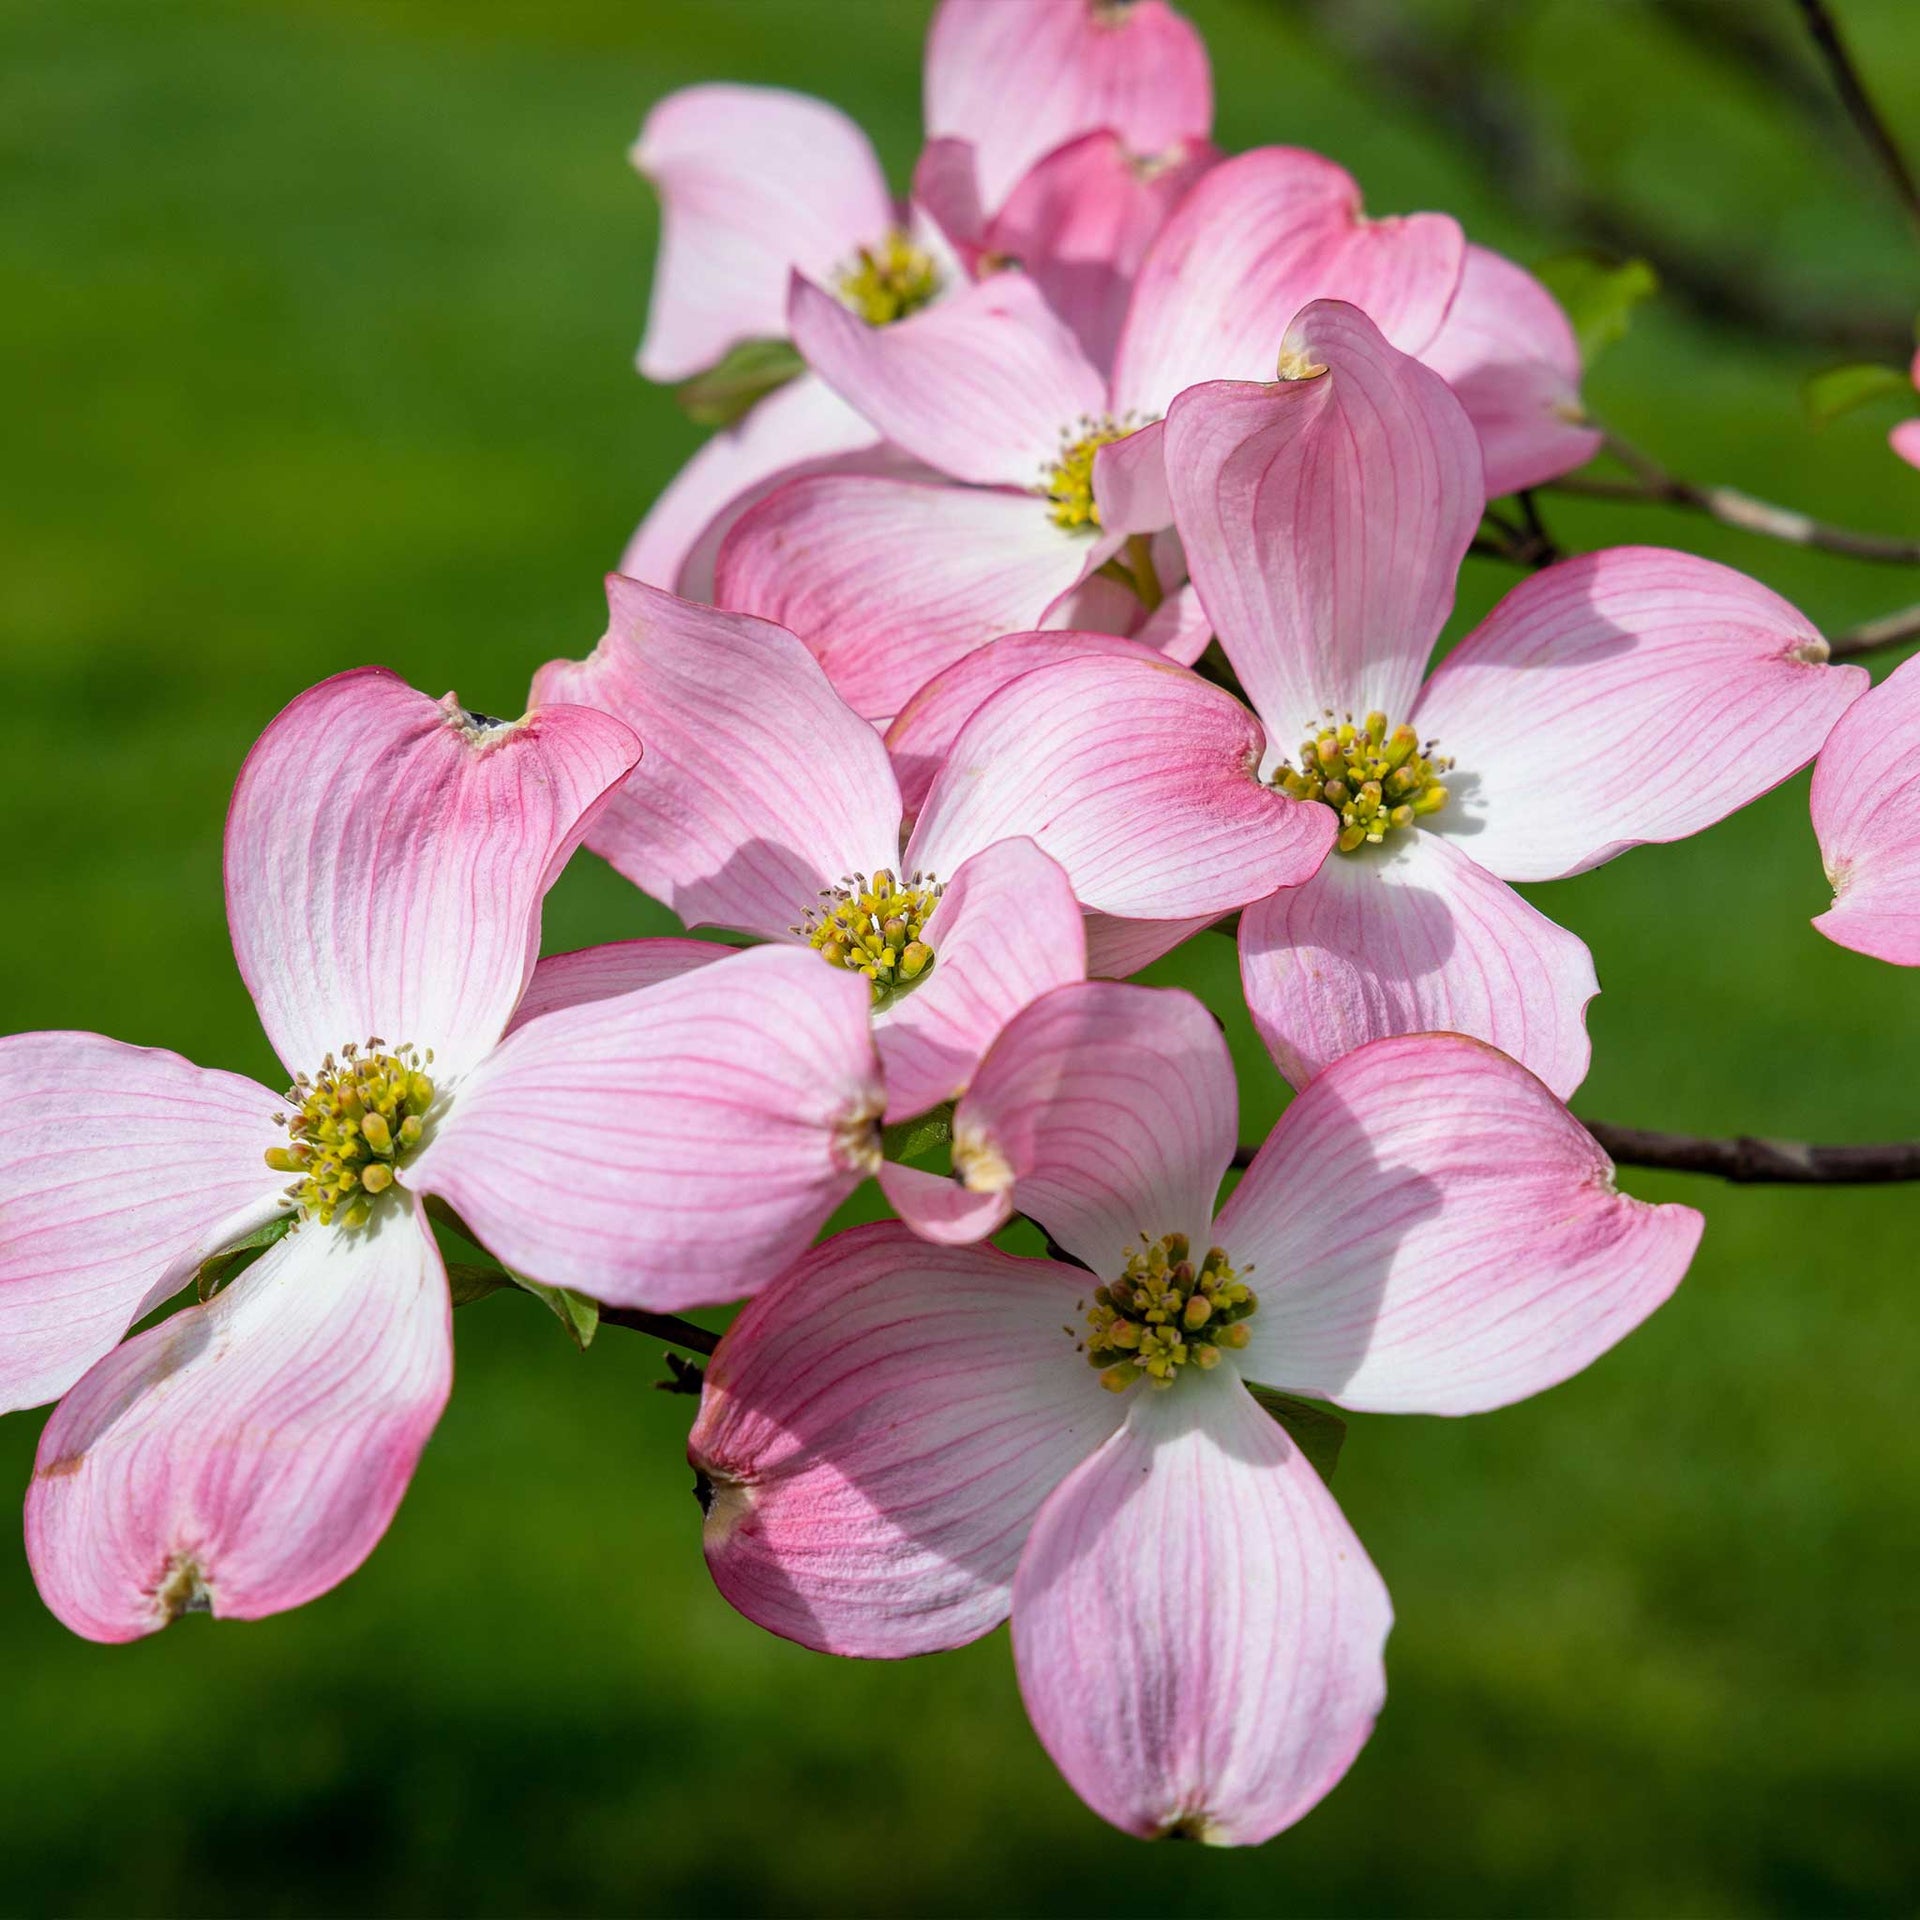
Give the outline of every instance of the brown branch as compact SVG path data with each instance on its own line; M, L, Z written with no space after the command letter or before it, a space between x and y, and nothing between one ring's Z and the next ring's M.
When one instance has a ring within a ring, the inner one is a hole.
M1851 1185L1920 1181L1920 1141L1856 1145L1815 1145L1745 1136L1730 1138L1695 1136L1582 1120L1583 1124L1616 1164L1707 1175L1740 1184ZM1258 1149L1242 1146L1235 1149L1232 1166L1248 1167Z
M1809 33L1825 61L1848 114L1894 188L1909 219L1920 229L1920 189L1893 135L1869 95L1825 0L1798 0Z
M1866 533L1823 522L1726 486L1701 486L1673 476L1648 454L1613 434L1606 435L1605 450L1633 473L1634 479L1624 481L1573 475L1552 483L1554 491L1586 497L1672 506L1699 512L1725 525L1789 544L1887 564L1920 565L1920 540Z
M1920 637L1920 605L1915 605L1861 624L1829 638L1829 658L1836 660L1852 659Z
M613 1307L601 1305L599 1316L601 1325L612 1325L648 1334L664 1342L710 1356L716 1349L721 1336L674 1315L654 1313L639 1309Z

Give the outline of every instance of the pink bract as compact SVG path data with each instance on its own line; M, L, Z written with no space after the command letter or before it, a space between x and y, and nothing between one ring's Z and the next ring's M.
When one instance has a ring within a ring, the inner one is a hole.
M1811 788L1811 813L1834 903L1812 923L1838 944L1897 965L1920 966L1920 835L1914 827L1920 806L1920 661L1908 660L1846 711L1819 752Z
M623 723L583 707L545 706L512 723L488 720L371 669L340 675L296 699L265 732L240 774L227 824L226 877L235 953L269 1037L297 1086L284 1100L243 1079L82 1033L0 1039L0 1088L12 1118L0 1143L0 1205L10 1224L0 1268L0 1393L9 1407L67 1394L45 1429L27 1502L28 1551L46 1603L76 1631L104 1641L136 1638L195 1608L246 1619L302 1603L352 1572L383 1534L448 1394L452 1364L449 1291L423 1202L443 1195L519 1274L626 1304L682 1304L748 1290L799 1249L877 1158L878 1072L858 984L787 953L714 956L679 941L537 964L542 896L641 751ZM223 1290L119 1346L129 1325L191 1280L203 1262L277 1220L291 1229ZM414 1090L376 1141L373 1095L334 1096L364 1067ZM345 1138L367 1149L329 1164L318 1141ZM336 1130L290 1136L286 1107ZM675 1161L698 1150L698 1177Z
M971 1245L918 1243L900 1223L855 1229L815 1249L741 1315L714 1357L689 1452L703 1483L708 1563L727 1598L769 1629L833 1653L895 1658L964 1643L1011 1615L1019 1680L1038 1734L1077 1792L1126 1831L1252 1844L1292 1823L1336 1783L1366 1738L1385 1695L1380 1651L1392 1618L1385 1588L1315 1470L1248 1389L1249 1381L1362 1409L1458 1414L1501 1405L1559 1382L1604 1352L1672 1293L1699 1241L1699 1215L1620 1196L1600 1149L1535 1078L1494 1050L1452 1035L1386 1039L1346 1057L1295 1101L1217 1218L1214 1199L1233 1152L1237 1104L1228 1052L1209 1014L1187 995L1094 981L1049 993L1009 1023L954 1115L958 1193L1019 1207L1090 1271ZM1137 1376L1112 1390L1085 1351L1093 1297L1172 1233L1188 1239L1166 1259L1221 1261L1256 1288L1238 1348L1182 1319L1195 1348L1163 1392Z

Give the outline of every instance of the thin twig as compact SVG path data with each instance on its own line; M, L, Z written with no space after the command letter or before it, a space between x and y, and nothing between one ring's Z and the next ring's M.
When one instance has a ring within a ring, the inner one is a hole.
M1880 1184L1920 1180L1920 1141L1860 1145L1815 1145L1745 1136L1730 1138L1686 1135L1585 1120L1581 1122L1616 1164L1708 1175L1739 1184ZM1243 1169L1252 1163L1257 1148L1237 1146L1231 1165Z
M1606 435L1605 450L1634 474L1633 480L1623 481L1574 475L1551 483L1554 491L1588 497L1674 506L1702 513L1722 524L1789 544L1887 564L1920 565L1920 540L1896 538L1832 525L1726 486L1700 486L1672 475L1645 452L1613 434Z
M1889 614L1829 637L1829 658L1835 660L1852 659L1920 637L1920 604Z
M664 1342L710 1356L716 1349L721 1336L676 1316L645 1311L640 1309L601 1306L599 1316L601 1325L612 1325L648 1334Z
M1825 0L1798 0L1809 33L1827 65L1846 110L1894 188L1909 219L1920 229L1920 190L1898 144L1869 95Z

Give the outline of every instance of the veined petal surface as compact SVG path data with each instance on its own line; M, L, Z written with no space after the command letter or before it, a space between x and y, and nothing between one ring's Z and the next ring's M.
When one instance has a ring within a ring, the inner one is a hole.
M846 1231L809 1253L739 1316L710 1363L688 1457L710 1484L704 1543L709 1566L726 1599L761 1626L823 1651L867 1657L900 1657L963 1644L1000 1623L1034 1511L1063 1478L1117 1428L1122 1412L1075 1346L1071 1328L1089 1283L1075 1268L1010 1257L989 1247L939 1248L915 1239L896 1221Z
M1826 873L1834 888L1834 905L1812 923L1839 944L1900 966L1920 965L1920 762L1920 668L1910 659L1846 711L1821 749L1812 784L1811 814Z
M434 1050L436 1081L456 1079L498 1040L522 995L539 951L541 902L604 800L640 757L640 742L619 719L579 707L540 707L511 724L484 718L416 692L384 669L341 673L298 697L268 726L243 766L230 806L224 843L227 901L236 957L272 1045L290 1074L316 1071L328 1054L372 1038Z
M1437 1033L1378 1041L1334 1063L1290 1106L1224 1209L1215 1229L1237 1264L1262 1274L1242 1367L1250 1377L1366 1411L1467 1414L1506 1404L1560 1383L1606 1352L1668 1298L1684 1275L1702 1233L1702 1216L1684 1205L1652 1205L1617 1192L1611 1163L1589 1134L1534 1076L1491 1046Z
M1029 836L1064 867L1083 906L1116 916L1160 919L1222 914L1315 871L1331 843L1337 819L1329 808L1288 799L1255 777L1266 739L1253 715L1229 695L1186 669L1158 662L1096 657L1065 661L1022 675L988 700L961 729L920 813L907 862L941 872L997 838Z
M237 1075L203 1069L171 1053L134 1047L88 1033L56 1032L0 1037L0 1333L0 1412L36 1405L57 1397L115 1345L141 1314L185 1284L202 1261L285 1211L287 1176L267 1168L263 1153L288 1141L272 1117L282 1103L266 1089Z
M881 243L895 221L886 181L866 136L847 116L825 102L783 89L717 84L688 87L663 99L650 113L630 154L634 165L659 190L663 230L639 370L654 381L679 381L711 365L743 340L783 337L789 272L797 269L822 282L852 263L859 247Z
M710 924L781 938L841 875L893 865L897 858L901 806L885 748L871 727L844 703L813 656L794 634L760 619L696 605L612 575L609 630L586 662L551 662L536 675L536 697L576 702L615 714L647 742L647 753L593 826L588 845L689 925Z
M1686 838L1743 806L1805 765L1869 680L1864 668L1825 665L1827 642L1797 609L1742 573L1692 554L1652 548L1617 548L1575 557L1525 579L1447 658L1421 695L1412 723L1457 765L1447 779L1449 806L1432 823L1490 871L1513 881L1549 879L1584 871L1635 845Z
M737 949L711 941L666 937L618 942L547 956L538 963L508 1031L512 1032L544 1014L564 1008L612 998L675 978L723 959Z
M203 1608L222 1618L254 1619L299 1605L337 1584L361 1564L385 1532L451 1388L451 1308L440 1257L423 1219L403 1206L354 1231L304 1223L205 1305L190 1306L110 1353L65 1398L45 1426L26 1503L26 1548L43 1600L68 1627L96 1641L128 1641L161 1629L182 1611Z
M1364 313L1338 302L1317 302L1286 333L1296 377L1265 385L1215 383L1183 393L1168 416L1165 446L1168 484L1191 575L1224 649L1280 751L1291 756L1328 711L1357 719L1377 708L1396 726L1410 714L1430 652L1452 607L1458 568L1479 523L1483 503L1478 440L1460 404L1440 377L1388 344Z
M1133 1389L1127 1425L1061 1485L1042 1506L1013 1585L1013 1644L1023 1695L1038 1736L1077 1793L1111 1824L1144 1838L1181 1835L1219 1845L1258 1844L1299 1819L1339 1781L1368 1737L1386 1695L1381 1651L1393 1618L1386 1587L1316 1471L1225 1368L1159 1395Z
M1170 1233L1182 1233L1201 1251L1208 1245L1214 1202L1237 1139L1238 1102L1230 1054L1213 1016L1189 993L1096 980L1059 989L1034 1002L1008 1023L955 1109L953 1160L973 1190L1012 1189L1017 1207L1102 1279L1118 1279L1130 1254Z
M1241 975L1249 1011L1283 1075L1298 1088L1340 1056L1385 1035L1445 1030L1474 1035L1518 1059L1563 1099L1572 1096L1591 1061L1583 1010L1598 989L1591 957L1581 940L1544 916L1445 837L1416 829L1396 833L1386 848L1333 855L1304 886L1281 891L1245 910L1240 927Z
M763 1287L806 1243L877 1160L877 1122L885 1099L869 1026L870 983L804 949L764 946L624 996L548 1013L516 1032L478 1069L405 1177L416 1191L443 1195L504 1266L546 1284L572 1287L611 1304L671 1310L732 1300Z
M974 0L943 0L930 29L925 64L925 120L929 139L956 136L975 145L983 201L996 208L1040 157L1082 134L1108 128L1135 154L1153 157L1178 142L1208 135L1213 109L1211 74L1204 42L1188 21L1162 0L1115 8L1093 0L1033 0L1021 5L980 5Z

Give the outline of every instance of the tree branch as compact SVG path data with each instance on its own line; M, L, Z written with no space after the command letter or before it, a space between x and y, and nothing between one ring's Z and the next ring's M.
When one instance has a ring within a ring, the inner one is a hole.
M1861 624L1829 638L1829 658L1836 660L1852 659L1920 636L1920 605L1915 605Z
M710 1356L716 1349L721 1336L676 1316L635 1309L601 1305L599 1315L600 1323L648 1334L664 1342Z
M1891 183L1909 219L1920 230L1920 190L1893 135L1871 99L1825 0L1798 0L1809 33L1827 65L1846 111Z
M1920 1181L1920 1141L1855 1145L1819 1145L1746 1136L1730 1138L1687 1135L1583 1120L1583 1124L1616 1164L1705 1175L1740 1184L1851 1185ZM1258 1149L1242 1146L1235 1149L1232 1166L1248 1167Z

